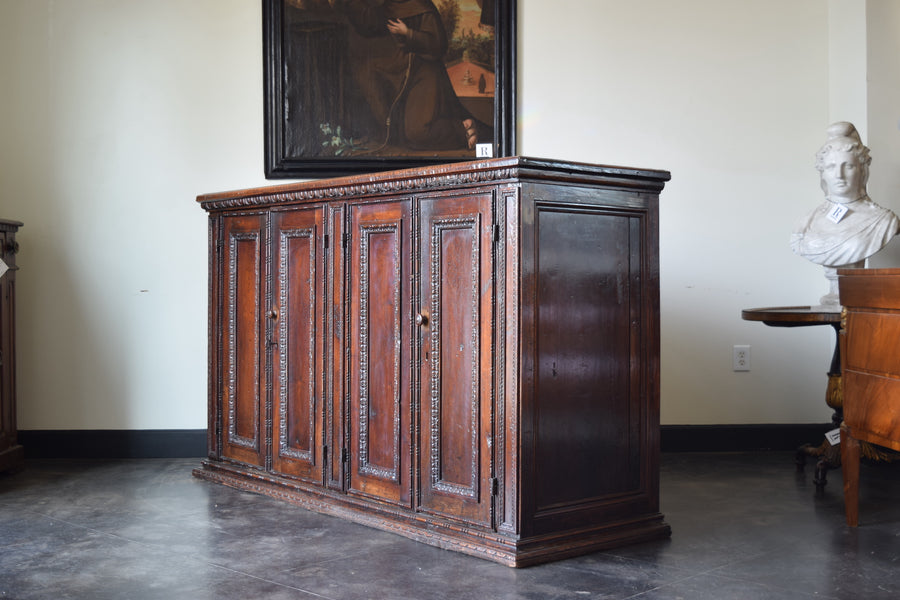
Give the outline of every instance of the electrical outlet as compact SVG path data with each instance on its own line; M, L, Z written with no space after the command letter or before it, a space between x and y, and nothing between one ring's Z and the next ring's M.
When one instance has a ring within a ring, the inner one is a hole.
M734 345L733 350L733 371L750 371L750 355L751 345Z

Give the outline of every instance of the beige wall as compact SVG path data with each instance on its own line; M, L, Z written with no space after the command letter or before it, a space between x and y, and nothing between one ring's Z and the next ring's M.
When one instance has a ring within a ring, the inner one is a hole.
M666 424L825 422L830 417L822 396L833 336L827 328L786 330L740 321L742 307L813 303L826 290L820 270L791 253L786 240L795 222L822 199L812 159L836 107L865 120L875 155L870 186L876 200L899 211L896 65L870 46L896 44L900 23L892 1L747 0L561 0L554 3L519 0L520 154L672 170L673 178L662 195L662 415ZM0 0L0 217L22 220L19 283L19 424L21 429L192 429L206 426L206 219L193 198L200 193L262 185L261 10L256 0ZM836 93L835 81L859 74L830 59L840 27L835 11L846 11L868 25L869 54L861 50L886 98ZM735 374L730 368L733 344L752 344L752 372Z

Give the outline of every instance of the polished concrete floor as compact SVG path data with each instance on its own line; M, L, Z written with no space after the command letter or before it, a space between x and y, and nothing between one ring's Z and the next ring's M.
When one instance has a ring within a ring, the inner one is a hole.
M29 461L24 472L0 477L0 598L158 599L368 599L538 600L607 598L674 599L900 599L900 464L863 464L861 471L860 528L851 530L844 522L840 471L830 471L823 495L816 496L811 465L797 475L791 453L663 454L660 506L673 530L672 540L640 544L530 568L518 570L413 542L398 536L313 513L276 500L201 481L190 476L199 459L103 461Z

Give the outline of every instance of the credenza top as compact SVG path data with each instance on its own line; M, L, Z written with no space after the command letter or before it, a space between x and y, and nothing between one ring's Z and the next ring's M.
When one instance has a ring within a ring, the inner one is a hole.
M200 195L196 199L207 210L358 197L437 190L452 187L503 182L557 182L563 184L584 184L642 192L659 193L671 176L668 171L603 165L526 157L507 157L366 174L316 180Z

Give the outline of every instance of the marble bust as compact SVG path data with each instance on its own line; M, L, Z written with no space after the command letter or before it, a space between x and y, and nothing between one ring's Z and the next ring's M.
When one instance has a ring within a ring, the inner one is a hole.
M900 220L892 211L877 204L868 197L866 190L871 159L868 148L862 143L855 127L849 122L837 122L827 128L828 139L816 155L816 167L820 174L825 201L802 220L791 234L791 247L796 254L825 267L826 277L832 284L829 293L820 300L822 305L838 305L836 269L842 267L863 267L867 258L881 250L900 230Z

